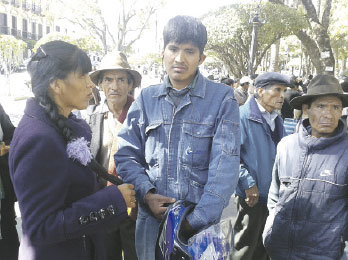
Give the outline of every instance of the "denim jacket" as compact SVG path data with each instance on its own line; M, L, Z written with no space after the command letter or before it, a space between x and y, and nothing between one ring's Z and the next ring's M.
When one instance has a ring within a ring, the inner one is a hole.
M272 178L272 170L276 154L276 146L272 140L269 126L263 118L256 101L254 97L250 97L248 101L240 108L241 124L241 160L240 175L236 193L239 197L246 198L245 191L256 184L259 191L259 202L266 204L268 193ZM278 116L275 120L277 135L281 138L286 135L283 125L282 117Z
M240 143L239 110L232 89L224 85L215 83L206 79L199 72L198 78L195 87L184 96L177 108L168 96L165 84L156 85L143 89L140 95L130 108L125 122L119 133L119 149L115 156L117 172L126 182L134 184L137 198L140 202L140 212L145 210L144 199L147 192L153 189L159 194L177 199L182 199L197 203L195 209L188 217L188 221L195 230L220 220L223 208L227 206L230 198L235 189L238 178Z

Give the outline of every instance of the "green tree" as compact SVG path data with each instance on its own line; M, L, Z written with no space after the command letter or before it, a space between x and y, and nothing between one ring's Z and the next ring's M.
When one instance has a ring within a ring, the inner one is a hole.
M15 69L23 62L24 56L24 51L26 51L27 44L23 41L16 38L10 35L0 35L0 66L1 70L3 70L7 78L8 94L11 95L11 88L10 79L9 75L14 72Z
M7 76L13 72L16 68L19 65L23 62L24 52L25 51L27 46L25 42L14 37L10 35L0 35L0 63L1 67L4 71Z
M110 50L116 49L120 51L129 51L134 43L139 40L143 33L147 28L158 8L162 6L164 2L163 0L119 0L115 1L91 0L76 0L72 1L68 0L51 0L51 5L50 9L54 16L63 19L67 20L72 23L79 26L80 28L99 40L102 46L102 49L105 54ZM111 19L107 19L106 13L102 8L102 2L108 9L108 13Z
M38 41L36 43L33 49L34 52L36 52L37 48L43 44L54 40L61 40L76 45L81 49L88 53L91 52L97 52L101 50L101 48L95 40L90 36L73 36L60 33L49 33L43 37Z
M281 6L271 3L262 3L259 7L254 4L232 5L223 7L218 10L209 13L202 18L203 23L207 26L208 34L208 40L207 49L213 51L220 60L223 61L230 74L232 74L236 77L240 77L243 75L247 75L247 71L249 59L249 53L251 41L252 27L251 21L255 11L258 11L260 19L263 23L259 29L257 47L256 59L254 63L254 72L257 69L266 53L273 44L282 37L288 36L301 29L306 27L306 23L303 17L295 10L288 10L286 6Z
M334 74L335 61L331 45L330 37L328 31L329 26L330 24L332 4L332 0L330 0L315 2L311 0L301 0L301 5L298 4L294 6L288 7L288 11L297 10L304 10L306 19L309 27L297 31L295 34L300 40L305 48L315 68L317 73L325 73ZM283 0L268 0L271 2L275 3L279 6L286 6ZM315 5L317 2L317 8Z
M341 70L343 73L346 69L346 65L348 56L348 2L341 0L336 0L334 2L330 25L329 28L329 32L331 39L331 43L335 53L337 63L336 64L336 68L338 64L338 60L342 60Z

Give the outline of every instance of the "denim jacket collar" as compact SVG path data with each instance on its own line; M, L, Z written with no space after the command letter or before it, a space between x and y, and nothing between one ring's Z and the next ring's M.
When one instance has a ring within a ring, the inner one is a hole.
M199 98L204 98L206 90L206 80L202 74L201 74L198 69L197 74L198 72L198 78L196 82L196 86L192 89L189 91L189 95L194 96L201 97ZM165 96L168 94L165 82L163 82L156 90L154 94L153 93L153 97L158 97Z
M256 101L254 96L251 96L249 101L246 105L250 106L249 107L249 114L248 118L251 120L261 123L263 123L262 116L260 109L258 108L257 101Z

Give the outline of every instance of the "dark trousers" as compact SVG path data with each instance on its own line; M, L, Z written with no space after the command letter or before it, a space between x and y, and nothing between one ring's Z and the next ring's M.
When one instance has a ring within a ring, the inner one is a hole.
M1 200L1 209L0 207L1 217L0 221L1 223L1 233L2 239L0 239L0 259L13 260L18 260L18 255L19 241L17 232L16 228L16 224L14 206L14 201L9 201L6 197L5 199Z
M236 196L237 216L236 221L234 227L234 233L235 251L232 260L266 260L270 259L266 252L262 242L262 234L268 214L268 210L266 204L258 203L253 207L249 207L246 203L244 199Z
M122 252L123 250L124 260L137 260L135 245L135 232L136 222L129 217L128 216L125 220L120 223L118 227L114 230L109 232L106 237L107 241L106 241L108 260L122 260Z

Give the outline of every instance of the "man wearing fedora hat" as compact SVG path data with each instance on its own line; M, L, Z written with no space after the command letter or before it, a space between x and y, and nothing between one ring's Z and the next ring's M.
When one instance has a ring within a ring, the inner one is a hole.
M302 121L298 132L282 139L278 145L277 152L268 199L269 214L263 234L263 241L267 251L272 259L338 259L342 256L344 244L348 237L348 135L344 128L344 124L340 119L343 107L348 107L348 94L344 93L337 79L330 75L318 75L312 79L308 87L307 94L293 99L290 104L296 109L301 109L308 114L308 118Z
M90 77L94 84L98 86L105 93L105 101L97 105L92 105L87 108L87 115L86 120L89 124L92 131L91 150L94 157L101 164L112 174L116 174L115 165L113 157L117 149L117 135L127 114L129 108L134 100L129 93L141 84L141 76L139 72L131 69L126 57L122 52L114 51L103 58L98 69L90 73ZM125 260L137 259L135 249L134 237L135 235L135 227L136 211L132 210L130 217L123 221L119 227L112 227L108 233L106 242L108 254L108 259L112 260L117 259L122 259L122 249Z

